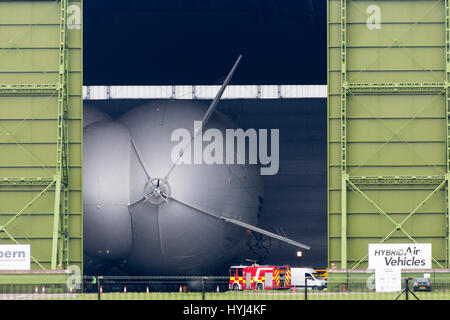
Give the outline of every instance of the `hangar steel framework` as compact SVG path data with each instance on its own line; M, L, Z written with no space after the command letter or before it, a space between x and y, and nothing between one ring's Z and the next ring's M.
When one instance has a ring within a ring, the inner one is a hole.
M372 243L401 242L428 242L433 244L433 267L450 267L449 209L450 205L450 134L449 83L450 61L450 9L448 0L373 1L353 0L328 0L328 262L342 269L367 268L367 244Z
M70 264L82 268L82 170L82 13L82 0L58 0L54 1L0 1L0 192L0 244L30 244L31 250L32 269L44 270L67 269Z

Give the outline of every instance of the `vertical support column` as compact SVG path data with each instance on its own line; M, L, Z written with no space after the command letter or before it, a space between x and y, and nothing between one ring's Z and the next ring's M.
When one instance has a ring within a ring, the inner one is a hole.
M57 260L57 252L59 225L60 206L61 186L61 178L58 174L54 176L55 182L55 196L54 211L53 228L52 243L51 264L51 268L52 270L56 269L57 265L56 266Z
M349 178L349 174L342 174L341 177L341 269L347 269L347 182Z
M69 232L68 228L69 224L69 191L68 184L65 184L63 190L63 199L62 203L63 207L62 230L62 245L60 257L60 264L66 269L69 263L69 258L68 254L69 250Z
M347 35L346 28L347 24L346 19L347 16L346 11L347 0L341 0L341 87L340 91L341 95L341 269L347 269L347 182L348 178L347 169L347 124L346 120L347 94L347 79L346 75L347 63L346 65L347 59L346 53Z
M69 62L68 55L66 52L64 55L65 74L64 81L65 86L64 93L64 98L63 113L64 117L63 128L63 141L62 166L63 164L62 171L63 192L62 205L62 251L60 264L62 264L64 268L68 268L68 259L69 261L68 252L69 248L68 247L69 241L68 237L69 213L69 160L68 156L69 150L69 108L69 77L68 73L69 67ZM63 0L65 9L60 12L65 15L63 20L65 33L64 41L66 44L68 35L67 32L67 16L68 0Z
M52 259L51 263L52 269L56 268L57 258L60 264L66 264L62 266L67 268L67 263L64 263L68 256L67 251L68 241L67 237L68 233L68 142L68 73L67 36L67 16L68 0L60 0L60 32L59 55L58 91L57 126L57 144L56 167L56 175L55 175L57 190L55 193L55 204L53 232L52 255ZM61 232L59 232L59 221L61 213ZM63 191L61 200L61 188ZM61 238L58 237L61 233Z
M62 242L61 246L60 263L64 268L68 267L68 249L69 240L68 242L69 209L69 159L68 155L69 151L69 102L69 79L68 72L69 68L68 61L68 55L66 54L64 59L65 67L65 75L64 80L65 82L63 112L63 141L62 164L62 180L63 186L62 203L62 215L61 234Z
M346 25L346 4L347 0L341 0L341 90L341 143L341 169L342 173L347 173L347 142L346 136L347 132L346 123L346 117L347 95L347 78L346 71L347 67L346 62L347 62L346 49L347 38Z
M447 132L446 141L446 174L445 176L447 181L446 198L447 198L446 205L446 213L447 217L446 224L447 222L446 233L447 241L446 245L447 249L446 256L447 264L447 268L450 268L450 201L450 183L449 179L450 169L450 125L449 120L450 116L449 103L450 96L449 92L449 88L450 80L449 82L450 64L450 13L449 0L445 0L445 24L446 44L445 48L446 52L446 72L445 77L446 81L445 96L446 125L446 134Z
M450 266L450 237L449 232L450 232L449 228L450 224L450 216L449 212L450 204L450 173L446 173L445 176L446 182L447 180L445 194L447 212L446 213L446 225L447 223L446 231L446 235L447 239L446 246L447 251L446 254L446 267L449 268Z

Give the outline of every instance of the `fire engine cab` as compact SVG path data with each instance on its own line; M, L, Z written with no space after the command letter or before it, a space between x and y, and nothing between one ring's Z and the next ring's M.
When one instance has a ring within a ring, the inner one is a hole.
M253 290L276 289L287 289L291 288L291 273L290 266L281 266L259 265L255 264L251 266L230 266L230 277L229 290Z

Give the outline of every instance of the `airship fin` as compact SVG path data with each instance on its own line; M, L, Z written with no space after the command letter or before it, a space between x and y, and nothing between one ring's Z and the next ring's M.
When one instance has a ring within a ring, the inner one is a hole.
M240 54L233 66L211 104L208 108L202 119L202 125L201 129L205 127L215 110L217 105L221 98L233 75L242 58ZM181 154L175 163L174 162L169 171L165 177L166 181L181 158ZM187 144L183 150L184 151L190 146L201 130L197 130L192 136L191 141Z
M290 244L294 246L302 248L310 251L310 247L306 245L302 244L298 242L282 236L276 234L268 231L249 224L245 223L241 221L225 217L221 217L221 219L225 221L242 227L251 230L265 235L270 237Z
M205 127L216 108L216 107L222 96L232 77L234 73L242 58L242 55L239 55L239 56L221 87L217 94L216 95L213 101L207 110L202 120L202 130Z
M131 144L140 163L148 179L150 180L151 178L150 174L146 168L145 164L144 163L143 159L133 139L130 137Z

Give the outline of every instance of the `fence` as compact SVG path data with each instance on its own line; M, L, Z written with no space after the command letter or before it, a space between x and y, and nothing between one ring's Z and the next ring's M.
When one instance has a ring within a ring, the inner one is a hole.
M330 283L326 288L314 290L310 288L304 291L304 284L282 290L229 290L229 277L218 276L172 277L125 277L109 276L83 277L79 283L74 282L65 284L57 283L35 284L0 284L0 300L15 299L52 299L97 300L395 300L415 299L426 300L450 300L450 277L440 277L433 281L433 275L430 276L431 291L414 291L415 278L403 277L402 282L402 292L376 292L375 287L374 277L360 277L353 275L342 280ZM407 285L409 290L405 290Z

